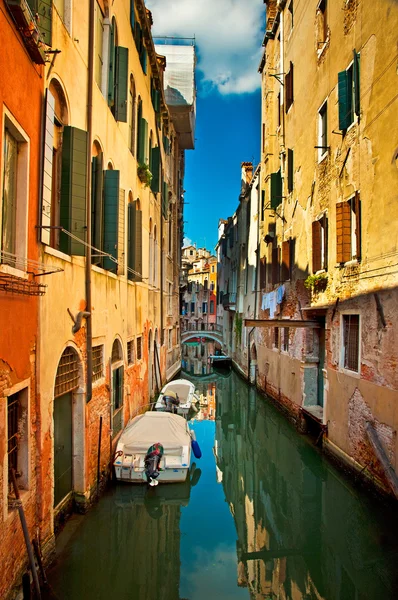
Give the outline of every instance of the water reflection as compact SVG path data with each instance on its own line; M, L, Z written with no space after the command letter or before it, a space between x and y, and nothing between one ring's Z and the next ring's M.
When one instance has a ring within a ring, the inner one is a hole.
M68 545L62 556L62 564L55 565L50 576L51 586L58 598L94 600L109 598L136 600L180 600L180 527L181 509L189 504L191 490L199 481L202 471L193 462L187 480L183 483L162 485L155 488L133 485L118 485L105 496L80 526L78 538Z
M252 599L262 598L348 600L398 598L396 563L398 556L397 536L398 530L396 516L391 522L391 511L383 515L383 507L367 498L361 498L345 481L276 411L241 380L234 375L225 381L217 403L216 422L216 459L226 498L235 522L237 534L238 585L248 588Z

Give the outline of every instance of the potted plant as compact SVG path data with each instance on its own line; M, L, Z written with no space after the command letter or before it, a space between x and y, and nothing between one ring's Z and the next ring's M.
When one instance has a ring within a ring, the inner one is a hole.
M144 183L145 187L149 187L151 184L152 178L152 174L150 170L149 171L149 166L145 163L139 163L137 169L137 174L141 182Z
M317 293L325 291L327 286L328 278L328 273L324 272L313 274L314 275L309 275L304 282L304 286L312 292L310 293Z

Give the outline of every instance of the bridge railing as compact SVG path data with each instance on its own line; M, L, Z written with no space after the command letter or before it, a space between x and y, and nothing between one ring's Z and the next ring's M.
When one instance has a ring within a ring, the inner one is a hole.
M181 331L182 336L186 332L210 332L222 334L222 326L216 324L210 323L198 323L200 324L193 323L189 323L184 325Z

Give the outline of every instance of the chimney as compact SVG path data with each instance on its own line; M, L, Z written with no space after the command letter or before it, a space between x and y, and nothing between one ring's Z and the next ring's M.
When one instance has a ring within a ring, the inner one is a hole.
M253 166L252 162L243 162L241 163L242 171L242 180L248 184L249 184L252 178L253 172Z

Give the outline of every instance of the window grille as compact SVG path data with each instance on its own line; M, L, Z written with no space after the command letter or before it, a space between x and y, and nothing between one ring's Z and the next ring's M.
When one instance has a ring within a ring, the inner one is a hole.
M55 398L64 394L77 388L79 384L79 360L77 354L72 347L65 348L65 350L60 360L58 367L55 384L54 395Z
M103 377L103 345L93 347L92 355L93 373L92 378L93 382Z
M343 365L346 369L357 372L359 371L359 315L343 315L343 332L344 358Z
M18 460L18 422L20 415L20 399L19 392L8 397L7 415L8 429L8 459L9 471L12 467L17 474Z
M137 337L137 360L141 360L142 358L142 339L141 337Z
M134 361L134 340L130 340L127 344L127 350L128 364L132 364Z
M115 340L113 344L112 351L111 359L112 363L118 362L118 361L122 360L122 356L121 345L119 341L120 340Z
M289 350L289 329L290 328L287 327L283 328L283 350L286 352L290 351Z
M279 331L278 327L275 327L274 330L274 347L278 349L279 347Z

